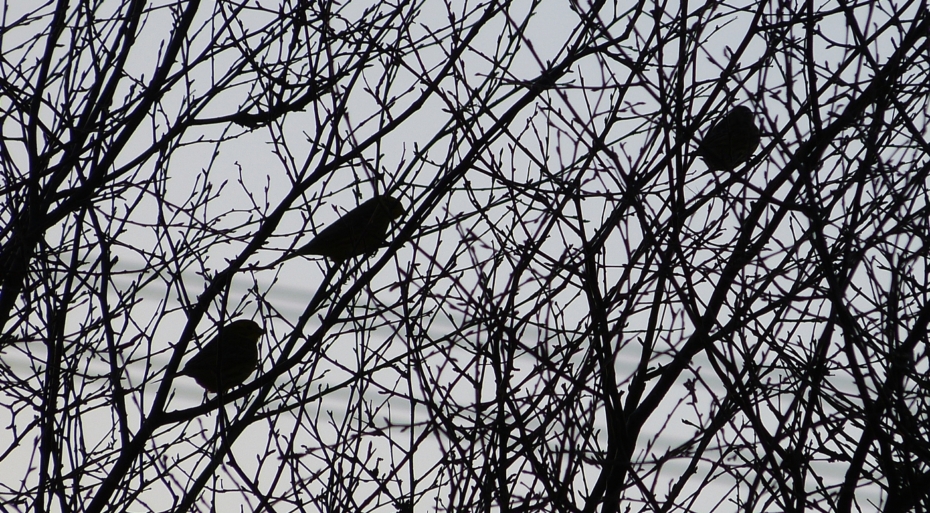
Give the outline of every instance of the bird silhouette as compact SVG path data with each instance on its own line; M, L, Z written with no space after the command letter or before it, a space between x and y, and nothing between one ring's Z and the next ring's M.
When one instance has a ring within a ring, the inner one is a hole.
M749 159L760 143L760 132L754 121L754 114L747 106L737 106L708 130L698 146L697 153L703 160L710 171L723 170L732 170Z
M310 242L275 262L272 266L294 257L306 255L317 255L327 257L336 263L377 250L386 241L386 234L392 220L398 218L405 212L400 201L390 196L384 195L369 199L347 213L318 233Z
M264 331L258 324L251 320L237 320L221 328L216 336L209 342L193 357L177 375L193 377L201 387L212 393L224 392L244 382L255 370L258 364L257 342Z

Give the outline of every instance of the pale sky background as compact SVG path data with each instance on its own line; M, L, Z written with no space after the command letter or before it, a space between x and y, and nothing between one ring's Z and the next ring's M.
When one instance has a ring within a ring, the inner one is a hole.
M203 178L201 170L210 168L210 181L216 186L228 180L219 200L209 208L212 214L231 208L247 209L251 202L236 182L241 177L245 186L273 208L290 189L290 183L284 178L284 165L269 146L267 129L256 129L220 146L215 158L212 153L215 148L208 144L194 144L175 152L167 166L170 171L169 201L182 202ZM295 258L277 269L250 273L240 272L233 283L229 313L243 297L245 316L261 321L256 302L248 292L254 278L277 312L291 323L295 322L315 292L325 273L323 261ZM387 177L379 186L394 187L393 177L401 176L414 157L414 148L426 144L448 118L438 100L433 99L406 124L408 128L389 133L382 144L365 153L386 171ZM544 15L533 16L528 30L535 52L544 62L556 60L565 47L575 24L563 21L576 19L564 2L546 2ZM163 349L169 348L179 337L186 319L179 309L176 292L155 281L142 293L143 303L133 309L133 317L145 327L165 301L176 311L159 323L153 340ZM133 50L140 70L147 70L158 57L160 39L171 25L171 15L167 9L152 11L139 43ZM302 229L304 212L291 210L280 225L275 238L247 264L266 264L277 258L292 243L292 234ZM389 262L371 283L378 298L388 302L394 294L389 287L405 278L400 272L416 255L409 243L398 252L393 262ZM266 449L267 431L259 422L234 447L235 458L247 471L255 466L256 456ZM24 477L37 464L32 440L23 440L9 461L23 462L19 468L6 464L0 471L0 480L12 487ZM752 13L746 13L714 38L705 50L721 61L725 60L725 45L740 43ZM318 229L329 224L336 218L335 207L344 212L358 203L349 190L344 190L325 200L324 207L313 213L313 223ZM168 404L168 411L199 405L203 397L202 391L190 378L178 378L174 385L175 394ZM299 165L309 149L298 116L290 115L285 134L289 149ZM400 192L406 205L416 207L416 201L440 170L430 170L408 179L421 187L413 188L406 182ZM681 423L682 411L678 411L670 424L676 427L664 430L654 445L672 447L690 435L694 429ZM89 447L95 435L102 444L106 442L112 421L109 410L103 410L84 426ZM278 321L265 326L268 332L261 340L261 354L275 356L273 348L292 332L286 323ZM334 344L326 350L328 355L353 369L358 358L352 336L347 336L343 344ZM336 385L350 374L331 366L315 373L313 382L305 385L312 391ZM142 360L128 366L130 379L141 380L145 373L163 369L171 355L166 351L156 355L148 366ZM517 170L533 168L533 164L519 151L510 158L507 139L496 143L495 155L504 155L503 162ZM245 242L242 246L219 245L211 249L209 267L217 271L225 267L225 260L237 254ZM16 431L24 426L13 426L8 408L0 408L0 447L8 447ZM240 494L217 496L216 511L249 510L257 505L243 504ZM556 169L574 160L580 151L567 139L553 155L562 154L547 164ZM351 120L358 122L378 107L355 94L349 108ZM152 489L143 493L141 498L153 509L169 507L171 498L164 490ZM337 417L348 399L347 392L341 389L322 401L323 409ZM2 353L3 363L22 376L30 362L21 352ZM602 222L607 212L604 201L591 200L584 205L590 215L592 232ZM618 373L623 376L631 375L638 361L639 352L620 353L617 364ZM444 23L445 15L441 2L426 4L420 21ZM309 195L329 194L355 178L348 176L310 188ZM517 59L526 79L536 76L541 68L525 50ZM477 82L487 71L487 65L471 53L464 68ZM188 270L182 277L191 298L203 289L204 278ZM123 241L143 248L154 243L151 232L140 228ZM486 30L474 46L493 53L500 32ZM700 375L709 387L721 387L702 352L694 364L708 370ZM124 269L140 268L145 264L129 250L120 255L119 266ZM586 313L576 300L566 311L566 324L580 320ZM751 44L743 62L753 61L765 50L764 42L760 39ZM822 24L819 29L841 41L846 39L844 27ZM244 221L251 213L242 212L224 218L218 227L233 226ZM435 321L432 326L436 339L456 328L451 324ZM189 429L201 422L209 434L215 429L216 414L200 417ZM198 330L203 344L212 334L211 320L204 319ZM663 469L673 481L678 477L682 461L677 459ZM460 194L452 194L449 210L470 208ZM597 77L599 70L592 68L574 70L571 78ZM441 453L436 444L435 451L419 451L416 457L424 459L424 466ZM409 403L399 402L391 413L400 419L409 412ZM146 412L159 381L153 379L141 410ZM189 132L185 139L219 135L214 126L201 133ZM181 102L180 88L167 96L164 103L169 106ZM694 511L709 511L718 505L711 502L690 504ZM650 111L655 99L645 96L629 99L643 102L643 110ZM189 454L192 449L180 443L168 457ZM419 499L416 511L433 511L431 500ZM732 482L722 476L716 483L722 494L732 486ZM364 184L358 191L363 201L374 194L369 184ZM438 243L435 237L425 237L416 243L429 249ZM439 61L443 58L436 49L423 51L422 56ZM672 413L672 399L684 395L683 389L663 403L668 413ZM140 408L131 403L130 414L137 428ZM711 397L698 387L697 396L705 407ZM663 426L663 414L657 412L653 421L656 431ZM822 474L838 481L842 479L842 474L824 470ZM878 503L878 491L871 495L860 492L858 498L869 498ZM714 65L702 70L709 77L719 73ZM639 441L639 448L654 435L644 432ZM529 107L522 115L540 124ZM380 445L379 456L388 456L392 449ZM460 236L453 230L446 230L441 237L450 238ZM429 155L438 159L446 148L437 148ZM89 372L106 372L106 366L98 361L100 368L89 368ZM165 436L174 436L182 426L173 426ZM773 153L769 160L781 163L783 157ZM426 221L435 220L442 212L431 212ZM769 115L777 120L783 114L770 109ZM514 130L525 126L522 119L512 124ZM825 49L819 52L819 58L827 58L831 53ZM703 169L703 163L694 163L691 171ZM259 2L274 12L273 2ZM204 6L202 16L211 15L210 7ZM738 511L733 505L716 511ZM234 90L229 96L231 101L240 99ZM737 100L746 101L746 95L738 91ZM203 117L223 114L207 110ZM193 354L194 348L189 346L185 361ZM365 397L377 404L382 397ZM597 426L603 431L605 427L601 416ZM411 435L398 431L398 437L405 439ZM16 4L3 6L8 14ZM476 175L469 178L479 183L483 178ZM279 427L288 425L286 413ZM527 141L532 141L533 133L526 133ZM625 150L631 150L631 141L627 140ZM217 474L221 480L225 470L221 468ZM394 511L389 505L378 511ZM560 240L553 238L551 244L563 244ZM306 234L300 243L307 241L312 234ZM314 320L305 332L312 333ZM382 250L370 262L384 255ZM353 2L361 8L368 3ZM137 144L146 144L141 135ZM244 242L250 233L242 232ZM386 336L375 331L373 337ZM365 127L359 137L370 131ZM768 421L779 422L773 415ZM654 446L653 454L662 452ZM378 150L384 155L375 159ZM701 107L699 99L693 108ZM843 54L835 50L837 59ZM593 59L585 62L593 67ZM660 484L657 491L666 491ZM413 412L414 418L423 412ZM578 488L590 489L590 484ZM128 150L127 157L136 153ZM267 370L267 361L261 368Z

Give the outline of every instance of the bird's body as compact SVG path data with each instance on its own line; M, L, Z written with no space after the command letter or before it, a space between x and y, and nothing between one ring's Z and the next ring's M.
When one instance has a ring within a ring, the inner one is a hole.
M264 330L252 320L237 320L220 329L217 335L192 358L178 374L193 377L201 387L212 393L224 392L244 382L255 370L258 364L258 355L257 342Z
M337 263L355 256L359 256L376 250L385 242L387 231L392 220L403 214L404 210L399 200L389 196L377 196L364 202L321 231L308 243L294 252L280 259L279 262L300 255L318 255L326 257Z
M752 111L744 106L737 106L709 129L698 146L697 155L701 156L710 171L723 170L732 170L749 159L760 143L760 132L754 121Z

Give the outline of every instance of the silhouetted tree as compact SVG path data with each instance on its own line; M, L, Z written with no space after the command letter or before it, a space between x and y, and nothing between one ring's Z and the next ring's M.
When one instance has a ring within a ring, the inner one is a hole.
M928 511L930 408L927 347L930 304L927 118L930 93L930 18L923 2L750 3L496 2L229 2L113 1L5 5L0 23L0 174L0 412L0 508L42 512L163 511L559 511ZM240 386L208 395L177 370L227 322L250 318L262 328L258 370ZM404 207L379 250L342 261L302 256L271 266L366 200L386 193ZM709 169L696 150L709 128L740 104L749 109L762 136L759 147Z

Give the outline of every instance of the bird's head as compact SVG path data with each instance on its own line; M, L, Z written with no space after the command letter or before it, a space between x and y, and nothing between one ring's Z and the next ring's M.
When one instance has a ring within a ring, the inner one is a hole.
M389 215L393 220L401 216L405 213L402 203L398 200L390 196L384 196L380 198L380 205Z
M257 340L264 333L264 329L255 322L251 320L242 319L234 321L224 328L224 330L244 338L249 338Z

